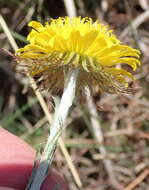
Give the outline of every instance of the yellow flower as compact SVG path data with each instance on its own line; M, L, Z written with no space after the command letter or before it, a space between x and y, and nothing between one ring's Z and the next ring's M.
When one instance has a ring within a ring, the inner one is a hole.
M95 85L98 85L101 92L116 93L121 92L125 92L128 86L128 82L133 78L132 72L129 70L135 71L140 63L139 59L140 55L139 51L121 43L107 26L105 26L97 21L93 22L91 18L86 18L76 17L72 18L66 17L61 17L57 19L51 19L51 22L44 25L32 20L28 25L33 28L27 37L29 44L15 52L19 63L25 63L27 66L27 71L32 76L38 79L44 88L49 88L56 89L61 88L64 82L65 73L70 69L79 69L78 84L78 88L87 85L91 87ZM127 67L123 67L124 64Z

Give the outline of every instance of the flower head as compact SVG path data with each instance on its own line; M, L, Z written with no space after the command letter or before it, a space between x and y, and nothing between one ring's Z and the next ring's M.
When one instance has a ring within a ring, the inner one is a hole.
M43 25L35 21L31 21L28 25L33 28L27 37L28 42L30 43L16 52L17 59L19 63L25 63L27 66L27 71L32 76L38 79L43 87L55 89L59 88L63 85L65 73L70 69L79 69L78 83L78 87L82 87L82 85L87 85L91 87L94 85L98 85L101 92L115 93L119 92L123 92L127 89L129 80L134 78L130 69L134 72L140 63L139 59L140 53L139 51L128 46L122 44L116 37L108 27L98 22L99 21L93 22L91 18L86 18L76 17L72 18L66 17L61 17L57 19L52 19L50 23ZM124 64L127 67L123 67Z

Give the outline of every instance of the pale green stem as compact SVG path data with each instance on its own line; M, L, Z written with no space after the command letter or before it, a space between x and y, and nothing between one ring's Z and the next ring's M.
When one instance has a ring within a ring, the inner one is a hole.
M58 139L60 136L62 132L65 121L68 114L69 109L71 106L73 102L75 96L76 84L78 73L80 71L76 70L70 71L69 71L67 76L66 77L65 85L63 94L58 108L56 113L52 124L50 128L51 128L50 134L48 138L48 140L43 153L41 157L40 163L37 169L33 174L32 177L33 177L26 188L26 190L40 190L41 185L48 173L49 165L51 164L53 157L54 152L57 145Z

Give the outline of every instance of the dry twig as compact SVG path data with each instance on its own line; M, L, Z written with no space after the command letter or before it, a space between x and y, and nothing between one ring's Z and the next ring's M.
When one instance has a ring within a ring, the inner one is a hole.
M131 24L132 28L136 30L148 17L149 19L149 10L148 10L144 12L134 19ZM127 35L131 28L129 25L128 27L126 27L122 33L121 32L120 39L125 39L123 38Z
M128 186L123 189L125 190L132 190L142 182L149 174L149 169L145 169L136 179L131 182Z
M98 114L95 106L91 97L89 89L87 89L88 91L88 95L86 96L88 108L89 112L90 110L91 119L91 123L93 130L95 139L100 143L103 144L104 139L102 131L98 118ZM111 160L107 159L104 159L103 162L106 170L109 176L109 178L113 187L118 190L123 188L121 184L119 184L115 177L115 176ZM104 146L102 144L100 147L99 145L99 150L103 156L104 155L106 158L107 152Z

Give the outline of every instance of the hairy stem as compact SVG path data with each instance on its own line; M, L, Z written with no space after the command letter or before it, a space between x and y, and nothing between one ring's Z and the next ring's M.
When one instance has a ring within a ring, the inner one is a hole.
M26 190L40 190L41 185L48 173L49 167L50 163L51 164L57 143L60 136L62 132L65 121L68 114L69 109L71 106L73 102L75 96L76 84L78 73L80 71L76 70L72 71L73 70L69 71L67 76L66 77L64 91L58 108L56 113L52 124L51 127L50 136L49 134L48 140L43 153L38 167L36 171L35 170L32 176L33 176L31 180L26 188Z

